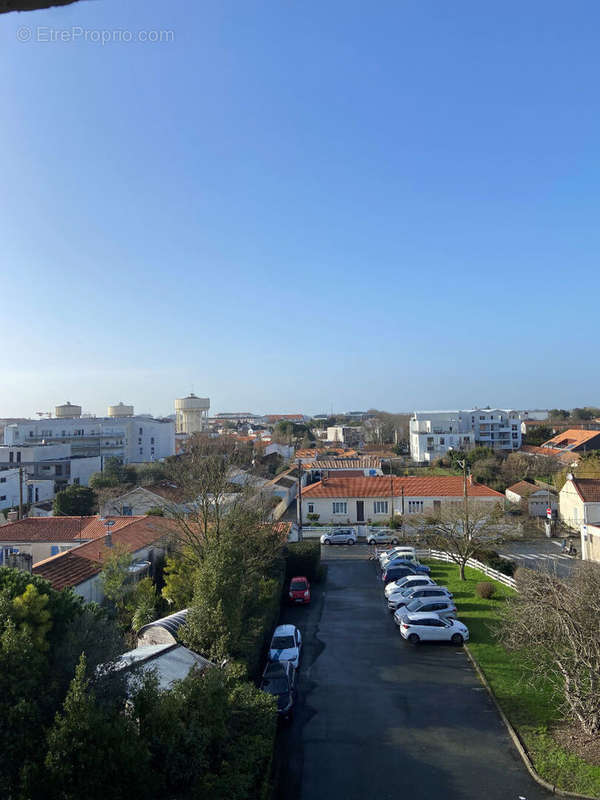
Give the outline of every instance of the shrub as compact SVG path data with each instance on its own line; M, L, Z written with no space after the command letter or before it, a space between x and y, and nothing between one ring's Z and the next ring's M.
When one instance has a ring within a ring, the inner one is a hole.
M321 552L320 543L317 541L303 541L296 543L288 544L285 549L284 553L286 562L286 581L297 575L302 575L307 577L309 581L318 581L320 573Z
M492 583L487 581L483 581L478 583L476 587L476 592L477 596L483 599L490 599L496 591L496 586Z
M497 551L491 550L479 550L474 555L475 558L495 570L507 576L512 577L516 569L515 563L500 556Z

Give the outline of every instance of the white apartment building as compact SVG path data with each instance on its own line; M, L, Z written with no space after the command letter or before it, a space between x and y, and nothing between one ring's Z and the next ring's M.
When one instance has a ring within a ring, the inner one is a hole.
M157 461L175 453L175 424L173 420L156 419L145 415L122 417L88 417L52 418L12 423L6 426L4 432L5 447L15 447L34 444L70 444L71 456L98 457L102 464L106 456L113 456L126 463Z
M30 504L52 500L54 496L54 481L47 479L29 479L24 475L21 479L19 468L0 470L0 511L18 507L21 499L23 503Z
M23 469L24 479L29 480L47 482L51 482L57 492L70 484L88 485L89 479L92 474L100 470L100 456L72 456L71 444L24 444L19 446L15 445L0 445L0 476L5 477L5 471L14 471L18 474L19 468Z
M477 408L472 410L415 412L409 423L409 432L411 456L413 460L419 463L431 462L447 453L449 449L468 450L476 446L487 446L503 452L518 450L521 446L521 412L507 409L481 409Z

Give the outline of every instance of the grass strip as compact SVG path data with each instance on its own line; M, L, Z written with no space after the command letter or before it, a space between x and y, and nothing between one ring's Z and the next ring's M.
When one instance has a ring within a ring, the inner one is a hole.
M493 634L499 620L502 606L508 596L515 594L512 589L490 579L477 570L466 568L466 581L460 581L458 566L433 560L428 562L431 569L431 577L440 585L447 586L454 595L459 617L470 630L469 648L483 671L501 707L525 745L536 770L541 777L563 790L600 797L600 766L593 765L559 747L549 732L550 727L562 721L549 683L530 685L526 680L527 676L520 654L506 651ZM476 584L482 581L492 581L496 587L496 592L491 599L480 599L475 592Z

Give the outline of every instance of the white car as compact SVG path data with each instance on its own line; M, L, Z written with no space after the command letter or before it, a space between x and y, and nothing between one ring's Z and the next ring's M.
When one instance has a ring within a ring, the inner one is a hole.
M388 599L388 609L395 610L409 604L412 600L424 598L429 598L452 599L453 596L446 587L432 586L418 587L413 589L409 588L391 595Z
M352 528L340 528L324 534L320 538L321 544L329 545L330 544L341 544L354 545L357 541L357 536L355 532Z
M394 558L400 558L415 563L417 562L416 553L414 547L404 546L397 546L385 551L379 555L379 561L381 566L384 567L387 562Z
M429 613L415 613L409 615L400 625L400 633L403 638L414 644L424 641L449 641L458 647L469 640L469 632L467 627L459 621L453 618L441 618L435 614Z
M398 544L399 539L396 533L389 529L371 529L367 536L367 543L370 545L375 545L381 543L390 543L394 545Z
M273 662L286 661L290 662L294 668L298 668L302 644L302 638L300 632L296 626L289 624L277 626L274 632L269 650L269 661Z
M441 618L455 617L457 610L451 598L421 598L412 600L408 605L398 608L394 614L394 620L399 627L403 620L416 613L421 612L426 613L433 612Z
M426 575L418 574L413 575L408 575L395 581L389 583L384 590L385 594L388 598L393 594L403 589L410 587L428 586L433 586L437 585L435 581Z

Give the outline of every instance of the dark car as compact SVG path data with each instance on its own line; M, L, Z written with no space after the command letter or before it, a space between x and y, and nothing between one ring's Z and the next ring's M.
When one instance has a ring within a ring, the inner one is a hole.
M416 565L405 563L392 566L386 566L382 573L382 580L386 585L392 581L395 581L408 575L417 575L422 573L416 568Z
M286 661L272 662L267 663L261 680L260 689L270 694L276 698L277 704L277 712L279 717L288 720L292 717L295 700L296 689L295 684L295 670L290 662Z
M412 561L408 561L398 557L391 560L387 562L385 566L385 570L398 566L410 566L414 570L414 574L423 574L427 575L430 574L430 567Z

